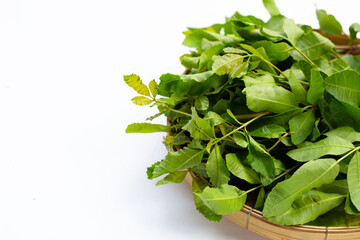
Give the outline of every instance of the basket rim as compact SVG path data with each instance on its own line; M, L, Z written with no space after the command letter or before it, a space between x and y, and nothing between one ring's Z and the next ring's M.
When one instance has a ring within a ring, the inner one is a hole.
M298 232L301 232L309 234L324 234L324 236L339 234L349 234L360 233L360 226L342 227L332 227L322 226L300 225L292 225L290 226L286 225L282 225L274 223L262 216L262 212L249 206L249 205L245 204L239 211L232 214L225 215L223 216L234 222L233 217L240 214L246 214L247 216L246 222L244 228L247 229L251 218L255 218L265 223L273 226L279 229L286 229ZM193 179L189 172L186 176L185 181L190 188L193 180ZM260 234L262 233L257 233Z

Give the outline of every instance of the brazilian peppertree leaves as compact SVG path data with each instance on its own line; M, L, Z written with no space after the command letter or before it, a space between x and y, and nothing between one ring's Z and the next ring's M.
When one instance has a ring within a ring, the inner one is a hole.
M148 179L154 179L164 175L156 184L180 183L186 178L191 179L196 209L210 221L220 221L223 215L234 213L242 208L250 191L256 196L255 208L263 211L263 215L272 222L285 225L306 224L326 224L345 225L346 214L360 216L360 61L358 57L340 52L330 40L308 26L296 24L293 20L282 15L273 0L262 0L271 17L267 22L252 16L247 16L236 13L221 24L215 24L205 28L190 28L185 33L184 45L192 50L180 57L181 64L187 68L183 75L166 73L160 77L159 85L154 79L147 87L137 74L125 75L124 82L138 93L132 100L136 105L156 107L160 111L148 120L164 115L168 118L168 125L145 123L131 123L125 131L130 133L169 132L163 143L171 150L164 159L153 164L147 171ZM316 10L321 30L328 34L342 33L342 27L335 17L322 10ZM350 28L349 44L355 44L356 33L360 31L359 24L353 24ZM358 224L359 220L352 220L351 224Z

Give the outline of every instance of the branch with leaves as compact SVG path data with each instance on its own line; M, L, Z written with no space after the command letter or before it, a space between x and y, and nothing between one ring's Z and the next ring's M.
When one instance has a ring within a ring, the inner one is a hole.
M360 30L359 24L351 24L349 37L345 35L339 22L323 10L316 10L322 33L314 31L310 26L295 24L293 20L281 15L273 0L264 0L264 5L272 17L266 22L253 16L244 16L237 12L223 24L215 24L206 28L190 28L185 34L184 45L193 49L180 57L181 63L187 70L181 75L166 73L161 76L159 84L153 79L147 87L136 74L124 75L124 81L140 95L131 99L136 105L157 107L160 112L146 119L150 121L163 115L168 119L169 125L155 124L148 122L130 124L125 132L131 133L170 132L163 143L172 149L164 159L153 164L147 171L148 178L153 179L167 175L156 184L182 183L188 173L193 177L192 189L197 210L211 221L220 221L223 215L237 212L243 207L250 192L257 194L255 207L263 212L264 217L275 223L287 225L305 224L333 226L346 225L359 225L360 202L360 59L348 53L356 52L358 41L355 37ZM348 47L335 46L327 36L331 37L338 33L347 40Z

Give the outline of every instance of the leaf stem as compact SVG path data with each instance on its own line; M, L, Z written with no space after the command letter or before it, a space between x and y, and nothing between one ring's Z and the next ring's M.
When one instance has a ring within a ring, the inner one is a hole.
M291 42L292 47L304 57L306 61L308 61L312 66L316 66L316 64L310 59L298 48L293 44Z
M203 177L200 175L198 175L194 172L189 169L190 175L191 173L195 175L195 178L199 178L209 186L211 187L215 187Z
M262 57L262 60L267 63L267 64L271 66L279 72L284 78L285 79L287 80L288 78L279 68L272 63L266 59Z
M192 115L181 111L170 108L167 106L165 106L167 110L181 114L189 117L192 117Z
M275 177L273 181L274 181L282 177L296 168L301 164L298 164L293 167L285 171L276 177ZM261 183L260 185L250 189L244 192L237 197L241 197L259 188L264 187L263 183L262 185Z
M353 153L359 150L360 150L360 146L359 146L355 148L342 157L336 161L337 162L333 164L336 165L338 164L347 157ZM329 167L331 168L334 166Z
M267 148L267 152L269 152L275 148L284 138L290 134L290 132L287 132L281 136L275 144L268 149Z
M255 117L260 115L264 113L265 112L261 112L259 113L253 113L240 115L236 115L235 118L239 120L247 119Z
M213 145L227 137L240 130L244 128L248 125L255 121L256 120L262 117L271 113L272 112L266 111L268 112L264 112L250 120L239 127L232 131L220 138L215 140L212 144Z

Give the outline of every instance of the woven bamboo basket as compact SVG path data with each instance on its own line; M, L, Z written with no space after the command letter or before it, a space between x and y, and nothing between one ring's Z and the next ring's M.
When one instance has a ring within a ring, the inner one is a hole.
M360 240L360 226L352 227L324 227L303 225L291 226L280 225L271 222L263 217L261 211L252 208L247 202L241 210L235 213L224 216L236 224L248 230L273 240ZM345 35L336 34L332 35L327 35L318 30L315 30L332 41L336 46L337 49L343 50L344 54L360 55L360 39L356 39L355 42L358 46L349 46L349 38ZM191 186L193 179L189 173L184 180ZM173 151L173 149L168 149L169 151Z
M263 217L261 212L253 208L246 204L240 211L224 216L236 224L244 228L267 238L275 240L360 240L360 227L324 227L300 225L296 226L286 226L273 223ZM190 174L188 174L185 179L187 183L191 186L192 182L192 178Z

